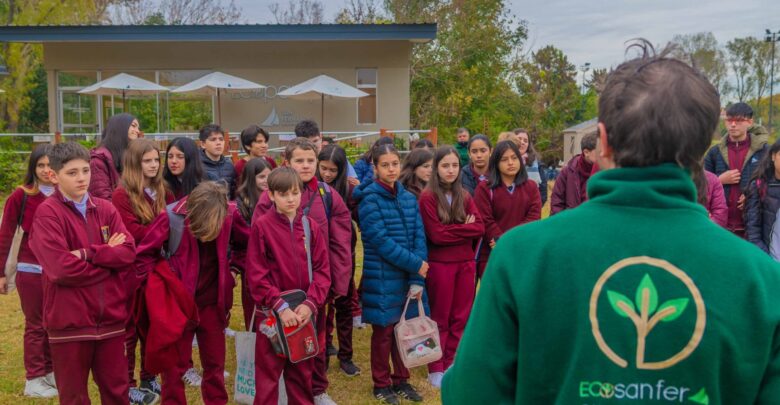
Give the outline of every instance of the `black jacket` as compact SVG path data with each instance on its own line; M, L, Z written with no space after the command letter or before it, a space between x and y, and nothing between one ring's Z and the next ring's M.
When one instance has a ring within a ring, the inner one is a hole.
M772 231L780 204L780 181L772 179L764 184L760 181L752 181L747 195L746 208L746 219L745 217L747 239L751 242L755 244L765 252L769 253L769 247L771 243Z

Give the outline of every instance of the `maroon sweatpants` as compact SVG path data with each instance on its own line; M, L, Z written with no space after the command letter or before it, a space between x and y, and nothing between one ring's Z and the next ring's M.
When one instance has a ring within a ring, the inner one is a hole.
M284 372L285 386L289 404L313 404L312 377L314 362L314 358L293 364L285 358L277 356L268 338L259 332L256 338L255 366L256 392L254 400L255 405L277 404L279 392L279 378Z
M218 404L226 404L228 400L228 395L225 388L224 376L225 354L224 316L215 305L198 309L200 322L195 331L187 331L179 341L179 360L176 367L162 374L162 403L187 405L184 383L181 378L191 366L192 345L193 335L197 336L199 353L203 370L203 378L201 386L201 394L203 403L207 405Z
M249 330L250 325L253 312L255 308L255 304L248 289L248 282L245 275L242 272L241 277L241 300L243 312L245 323L245 330Z
M475 275L476 271L474 261L446 263L429 261L430 268L426 280L426 286L428 294L431 318L437 323L440 335L440 342L443 349L443 355L441 359L428 365L429 372L444 372L452 363L472 308L475 295Z
M327 305L324 305L318 309L316 317L316 328L318 336L318 342L320 350L317 356L313 358L312 386L313 395L317 396L326 392L329 385L327 374L327 363L326 332L326 319Z
M408 381L410 376L409 371L403 364L402 359L398 351L394 331L395 324L385 326L381 326L372 324L371 349L371 370L373 383L375 388L384 388L399 384ZM392 375L389 362L392 361Z
M349 284L347 296L336 298L333 303L327 305L326 335L327 344L332 345L333 340L334 322L335 317L337 335L339 348L338 353L338 359L342 361L351 360L353 355L352 343L354 304L354 299L353 295L357 295L353 278Z
M145 342L141 338L137 331L135 320L133 315L134 311L134 304L140 287L140 283L136 278L134 272L128 272L125 279L125 285L127 292L127 307L128 319L126 323L125 346L125 352L127 359L127 369L130 387L135 387L137 384L135 378L136 349L140 340L140 355L141 359L140 376L141 381L150 380L156 377L152 374L148 373L143 366L144 362Z
M26 372L26 379L29 380L46 375L53 370L48 336L43 326L43 297L42 276L39 274L23 272L17 272L16 279L16 284L20 299L22 311L25 318L24 343L24 364Z
M128 392L129 388L126 371L126 359L124 355L124 335L104 340L92 341L82 341L50 344L59 397L60 405L79 405L90 404L88 389L88 378L91 370L93 378L99 389L100 395L100 403L104 405L126 405L128 401Z

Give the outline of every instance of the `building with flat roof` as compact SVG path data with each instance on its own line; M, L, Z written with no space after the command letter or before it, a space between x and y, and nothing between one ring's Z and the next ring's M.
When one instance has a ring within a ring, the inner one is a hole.
M43 44L44 66L47 72L50 131L66 133L99 133L111 115L127 110L138 117L143 131L148 133L191 132L208 122L216 121L216 97L205 95L194 96L171 93L145 96L128 96L124 103L121 97L78 94L78 90L119 73L128 73L173 89L214 71L230 74L267 86L261 90L242 92L221 96L222 126L234 134L250 124L258 124L272 132L291 131L296 123L307 118L320 121L320 101L299 101L278 96L280 91L318 75L325 74L368 93L368 97L352 100L325 99L325 131L377 131L381 128L408 129L410 118L410 58L413 44L431 41L436 37L436 24L379 24L375 25L325 24L321 25L78 26L0 26L0 42L27 42Z

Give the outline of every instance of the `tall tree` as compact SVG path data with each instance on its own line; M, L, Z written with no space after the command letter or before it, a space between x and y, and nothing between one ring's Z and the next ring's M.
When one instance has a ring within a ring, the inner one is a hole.
M753 44L754 38L736 38L730 41L726 45L728 56L729 64L734 76L734 94L740 102L745 102L753 94L756 84L755 78L752 71L755 57L755 50Z
M381 4L374 0L348 0L345 6L338 13L335 19L336 23L343 24L368 24L385 23L390 21L382 14Z
M320 24L325 22L324 15L324 8L322 2L318 0L289 0L286 7L277 2L270 5L269 8L277 23L280 24Z
M581 105L582 99L576 81L577 69L562 51L549 45L533 53L528 61L522 64L523 74L517 78L517 86L522 95L523 105L528 106L528 127L536 136L536 142L540 149L544 150L543 156L549 161L555 160L562 155L562 149L563 141L559 134L569 124L574 120Z
M241 9L236 5L234 0L225 1L219 0L121 0L108 7L106 18L111 24L142 25L161 25L165 24L174 25L209 24L234 24L242 22Z
M518 125L520 113L519 97L513 90L510 79L518 69L518 56L527 34L526 23L515 19L501 0L387 0L384 7L395 22L403 23L430 22L435 20L438 24L437 38L431 43L416 45L412 53L411 70L411 114L413 127L440 127L440 134L447 140L454 136L454 129L461 126L493 135Z
M0 86L5 92L0 99L0 128L10 132L18 132L20 112L28 111L33 100L31 90L37 87L37 83L40 73L40 64L42 60L42 48L39 44L23 43L3 43L0 47L0 60L8 67L9 75L0 79ZM96 8L97 2L90 0L0 0L0 22L5 25L40 25L90 23L98 22L100 17Z
M676 46L674 56L689 63L703 73L723 96L730 91L730 85L728 81L728 70L727 59L724 51L719 45L717 40L711 32L700 32L698 33L683 35L675 35L672 41Z

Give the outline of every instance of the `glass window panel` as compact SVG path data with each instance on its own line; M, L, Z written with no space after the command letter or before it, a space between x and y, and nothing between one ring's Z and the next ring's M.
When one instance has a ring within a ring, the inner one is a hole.
M377 70L373 68L369 69L357 69L357 80L358 88L367 87L376 87L377 83Z

